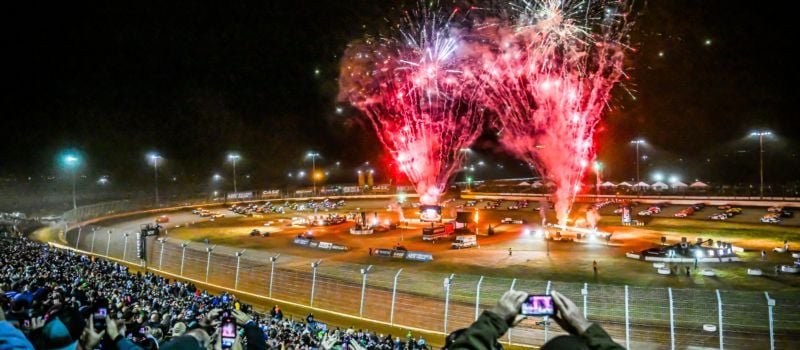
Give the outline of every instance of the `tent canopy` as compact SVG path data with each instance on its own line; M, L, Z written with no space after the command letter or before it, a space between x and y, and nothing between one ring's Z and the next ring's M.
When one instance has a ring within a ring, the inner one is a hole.
M659 181L660 182L653 183L651 186L651 188L661 190L668 189L669 187L668 185L664 183Z
M683 188L688 187L688 185L682 182L678 181L670 183L670 184L672 188Z
M650 187L650 185L642 181L634 185L634 187L640 187L645 188Z
M607 181L603 183L599 186L604 187L615 187L618 186L613 183L609 181Z
M627 182L624 181L616 185L619 186L625 186L630 187L633 185Z
M688 186L690 187L693 188L708 188L709 186L709 185L700 181L697 181Z

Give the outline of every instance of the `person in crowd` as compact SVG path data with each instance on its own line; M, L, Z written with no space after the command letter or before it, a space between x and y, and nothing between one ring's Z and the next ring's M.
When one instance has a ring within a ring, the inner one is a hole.
M458 330L450 334L446 339L445 349L463 349L478 350L501 349L498 340L503 334L523 320L524 316L520 315L521 307L528 294L520 291L510 290L503 295L497 303L489 310L484 311L478 319L469 328ZM560 336L556 337L544 344L541 350L570 349L601 349L606 350L623 349L625 348L618 344L597 324L589 321L583 317L582 312L572 301L556 291L552 291L551 295L556 307L556 314L552 317L569 335Z
M396 347L391 336L380 336L365 330L352 330L329 329L317 320L289 320L277 304L266 316L255 313L250 306L227 294L215 297L192 284L168 279L149 273L132 272L125 266L97 258L89 258L17 237L0 241L0 289L0 350L43 349L103 349L136 350L207 349L220 348L220 321L224 312L235 318L240 330L234 349L300 349L323 348L323 340L328 340L329 348L356 350L367 349L390 350ZM402 343L398 348L421 348L418 342ZM95 319L99 306L104 306L103 319Z

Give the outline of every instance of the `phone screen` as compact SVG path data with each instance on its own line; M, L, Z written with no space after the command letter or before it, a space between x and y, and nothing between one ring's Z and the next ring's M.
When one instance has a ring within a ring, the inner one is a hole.
M233 318L228 317L223 319L221 330L221 344L223 349L230 349L233 345L235 341L236 335L236 326L235 322Z
M521 309L521 314L527 316L553 316L555 313L555 306L552 297L549 295L529 295L522 304Z
M106 318L108 314L108 309L105 307L99 307L93 315L93 319L94 325L95 330L99 332L101 330L106 328Z

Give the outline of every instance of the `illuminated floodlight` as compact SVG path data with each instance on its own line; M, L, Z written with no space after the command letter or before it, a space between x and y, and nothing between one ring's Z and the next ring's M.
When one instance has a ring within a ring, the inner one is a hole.
M654 173L653 176L652 176L655 181L662 181L664 178L663 174L659 173Z

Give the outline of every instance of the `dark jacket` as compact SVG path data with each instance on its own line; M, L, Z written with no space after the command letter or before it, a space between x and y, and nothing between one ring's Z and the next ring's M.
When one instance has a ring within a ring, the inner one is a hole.
M447 349L459 349L488 350L493 349L499 337L506 333L509 327L506 321L493 313L485 310L482 315L467 329L462 332ZM580 337L589 349L604 350L616 350L620 349L624 350L624 347L614 342L610 336L597 324L593 323Z
M244 336L247 340L247 350L267 350L267 344L264 336L264 332L252 321L248 321L244 326Z

